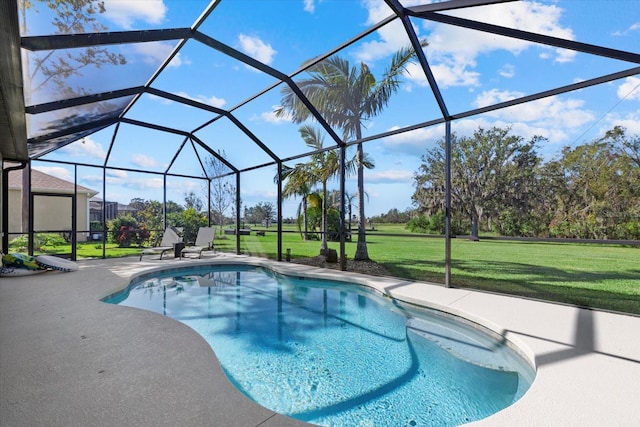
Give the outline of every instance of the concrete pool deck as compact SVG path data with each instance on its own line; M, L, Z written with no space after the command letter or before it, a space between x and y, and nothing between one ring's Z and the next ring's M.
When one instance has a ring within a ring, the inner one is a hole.
M101 303L101 298L126 285L134 274L159 268L177 268L200 263L239 261L271 266L278 271L340 279L350 278L377 288L398 298L442 308L494 327L511 340L525 346L527 355L535 359L538 373L533 385L521 400L496 415L468 425L479 426L622 426L640 425L640 317L622 315L524 299L406 281L401 279L373 277L253 258L224 255L200 260L182 260L132 257L116 259L80 261L80 271L69 273L48 272L38 275L0 279L0 426L241 426L282 427L307 425L263 408L246 398L228 382L208 344L195 332L183 324L156 313Z

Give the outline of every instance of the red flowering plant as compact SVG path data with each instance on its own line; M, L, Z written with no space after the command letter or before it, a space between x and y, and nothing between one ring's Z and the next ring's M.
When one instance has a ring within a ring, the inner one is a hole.
M147 241L150 235L149 230L143 225L138 227L138 222L131 216L122 216L113 220L109 223L110 237L111 241L118 244L119 247L123 247L142 246L145 241Z

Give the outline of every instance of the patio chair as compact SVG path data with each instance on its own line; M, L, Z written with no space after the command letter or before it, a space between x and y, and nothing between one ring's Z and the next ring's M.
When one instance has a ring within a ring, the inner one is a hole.
M180 243L182 239L178 235L170 226L164 231L162 239L159 246L152 247L143 249L140 255L140 262L144 254L145 255L160 254L160 259L162 259L163 254L168 251L174 250L174 246L176 243Z
M200 227L198 231L194 245L188 246L181 250L181 258L185 256L185 254L198 254L198 258L200 258L203 251L212 249L215 235L215 227Z

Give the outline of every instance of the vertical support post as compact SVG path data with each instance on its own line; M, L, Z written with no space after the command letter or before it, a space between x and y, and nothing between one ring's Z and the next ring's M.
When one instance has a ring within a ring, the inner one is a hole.
M211 179L207 179L208 186L207 201L207 210L208 226L211 227ZM220 224L221 230L222 228L222 224Z
M22 190L23 204L23 208L24 210L25 196L28 205L27 209L28 213L27 225L28 237L28 254L33 256L34 250L34 241L35 237L33 220L34 216L34 204L33 195L31 189L31 162L29 159L27 166L23 172ZM22 231L25 232L24 223L22 225ZM23 210L23 221L25 216Z
M451 123L449 119L445 123L445 206L445 287L451 287Z
M340 271L346 271L347 265L346 260L345 237L346 237L345 230L345 188L346 148L344 144L340 146L340 217L339 226L340 230L339 234L340 238Z
M277 183L277 261L282 261L282 200L282 162L278 160L277 167L277 174L278 178ZM287 261L291 260L290 259L290 254L288 251L287 257Z
M240 186L240 172L236 172L236 254L239 255L241 254L240 229L241 214L240 211L241 207Z
M168 225L167 220L167 206L166 208L167 200L167 176L165 172L163 175L163 230L165 230L166 229Z
M106 235L107 231L106 220L106 200L107 202L106 193L106 169L103 165L102 169L103 175L103 181L102 190L103 200L101 209L102 213L101 217L102 231L101 235L102 247L102 258L106 260Z
M77 258L77 201L77 164L74 164L74 192L72 198L72 208L71 218L72 222L71 227L72 227L71 242L71 260L75 261Z

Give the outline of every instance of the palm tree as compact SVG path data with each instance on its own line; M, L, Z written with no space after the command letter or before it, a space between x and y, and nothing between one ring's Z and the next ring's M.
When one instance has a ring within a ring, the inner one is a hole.
M322 150L324 143L324 137L321 132L309 125L305 125L298 129L307 146L315 150L307 164L308 171L316 183L320 183L322 187L322 204L321 208L322 218L322 241L320 253L325 255L327 247L327 182L339 172L339 155L337 150L319 151Z
M388 103L392 94L396 92L400 83L400 78L415 55L412 45L399 50L394 56L389 67L383 75L383 79L378 82L365 63L351 67L348 61L339 57L331 57L311 66L307 71L311 77L296 82L299 88L329 124L342 130L344 140L361 140L363 123L379 114ZM360 223L358 229L358 239L354 260L369 260L366 242L364 202L364 166L365 159L362 143L357 143L356 156ZM301 123L311 117L311 113L289 86L282 88L282 105L274 112L280 117L290 114L294 123ZM420 45L427 46L424 40Z
M297 209L297 218L303 217L303 228L302 235L304 241L309 240L308 231L307 209L307 205L309 197L312 193L312 183L308 176L306 176L306 168L301 162L293 167L283 165L282 174L283 181L287 180L282 191L282 196L285 198L300 196L302 200ZM276 175L273 181L278 182L279 177Z
M358 196L358 192L352 193L345 192L345 197L347 213L348 223L348 239L350 242L351 232L352 210L354 204L354 199ZM339 199L340 195L339 191L335 190L330 195L332 207L339 208L340 204ZM365 193L368 202L368 193ZM368 156L365 152L365 159Z
M322 188L319 197L322 220L322 235L321 254L324 254L327 248L327 203L329 199L327 185L329 180L335 177L339 171L339 154L336 149L324 150L324 135L318 130L307 124L298 129L306 145L314 150L307 163L298 163L293 167L284 166L282 174L286 182L283 188L283 197L290 197L296 195L303 196L301 202L304 227L304 239L308 241L308 226L306 213L308 200L312 197L311 189L316 184L321 184ZM345 161L346 174L350 174L356 171L356 158ZM364 164L365 168L374 168L374 162L365 152ZM297 215L299 219L301 214L299 205Z

